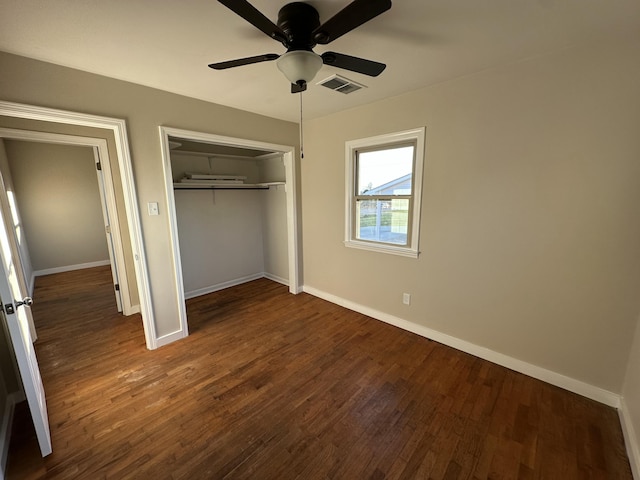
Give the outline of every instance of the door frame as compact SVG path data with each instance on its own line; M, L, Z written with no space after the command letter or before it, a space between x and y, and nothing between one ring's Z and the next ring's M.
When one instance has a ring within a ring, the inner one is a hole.
M166 207L169 218L172 258L172 265L174 272L182 336L188 336L188 329L178 232L170 153L169 137L177 137L190 140L226 146L267 151L282 154L285 168L285 181L286 199L289 291L294 294L299 294L302 290L299 284L300 277L299 268L299 246L295 157L295 147L282 145L181 129L163 126L159 126L159 130L165 180L166 197L167 202Z
M105 230L105 235L107 242L107 247L114 289L118 312L123 312L123 297L126 295L130 303L129 288L125 290L119 286L122 284L119 278L124 270L124 264L120 265L117 262L116 254L116 249L122 246L119 240L114 243L114 230L112 226L112 222L119 223L119 218L117 214L117 208L114 212L111 208L108 197L107 186L102 166L101 154L98 148L94 147L93 152L102 213ZM119 226L118 227L118 238L120 237ZM139 312L139 305L135 307ZM126 277L126 275L121 276Z
M125 211L134 261L134 267L146 344L148 349L154 349L158 346L154 315L151 299L149 278L145 251L142 239L141 223L125 120L120 119L54 109L10 102L0 101L0 116L42 121L61 124L96 128L111 131L114 137L116 149L116 156L120 173L118 179L110 178L111 188L114 181L120 181L123 190Z
M125 263L119 224L119 217L117 212L113 182L111 174L110 161L108 153L107 141L103 139L71 135L0 128L0 138L4 139L26 141L53 144L67 145L92 148L92 154L97 157L104 167L102 171L104 180L104 189L107 213L114 220L109 224L114 236L118 241L113 242L115 267L117 272L124 272ZM129 315L140 312L139 306L132 305L130 295L128 281L125 275L120 275L119 281L123 315ZM30 286L32 279L26 279ZM101 203L103 202L101 189Z

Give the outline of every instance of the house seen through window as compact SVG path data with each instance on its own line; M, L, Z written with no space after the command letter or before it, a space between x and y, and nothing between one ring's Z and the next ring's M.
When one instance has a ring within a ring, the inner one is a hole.
M407 145L357 153L357 171L358 183L356 201L356 238L363 240L369 240L401 245L407 245L409 222L409 210L412 187L412 177L414 153L414 145Z
M421 184L424 129L347 142L347 219L345 245L349 246L417 257L417 239L419 228L419 203Z

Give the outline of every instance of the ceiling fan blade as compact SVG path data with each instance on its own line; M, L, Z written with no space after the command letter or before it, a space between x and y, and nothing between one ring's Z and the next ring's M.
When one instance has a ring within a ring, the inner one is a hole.
M314 30L313 35L314 40L319 44L327 44L372 19L391 8L391 0L355 0L323 24Z
M299 93L307 90L307 84L305 83L301 84L293 84L292 82L291 87L291 92L292 94L297 93Z
M246 0L217 0L222 4L250 23L270 37L281 42L286 42L286 35L279 27L266 17Z
M209 64L208 66L213 69L218 70L222 70L230 68L252 64L257 63L276 60L280 56L277 54L270 53L256 56L227 61Z
M324 64L352 71L374 77L379 75L386 68L385 64L361 58L333 52L326 52L321 55Z

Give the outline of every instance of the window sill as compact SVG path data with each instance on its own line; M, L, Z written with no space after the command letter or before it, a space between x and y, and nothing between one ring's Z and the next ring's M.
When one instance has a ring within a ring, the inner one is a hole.
M354 240L346 240L343 242L346 247L382 253L397 255L412 258L418 258L419 252L411 248L373 243Z

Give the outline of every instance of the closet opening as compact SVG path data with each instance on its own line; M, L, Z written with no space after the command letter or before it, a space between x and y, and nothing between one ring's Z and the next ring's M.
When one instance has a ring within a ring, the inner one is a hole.
M167 209L170 219L174 270L182 328L180 336L188 335L185 300L261 278L266 278L288 286L290 293L300 293L298 267L298 240L294 154L293 147L277 145L215 135L160 127L167 194Z

